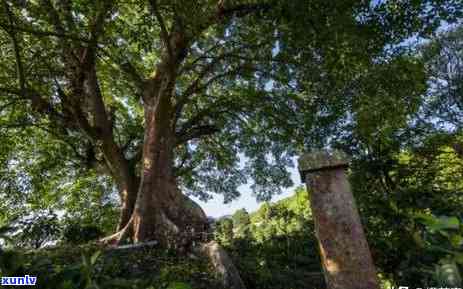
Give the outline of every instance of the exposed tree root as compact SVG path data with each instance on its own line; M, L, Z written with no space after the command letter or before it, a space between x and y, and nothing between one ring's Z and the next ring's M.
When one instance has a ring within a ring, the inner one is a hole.
M99 240L99 244L106 246L115 247L120 245L123 241L129 237L129 234L132 230L132 226L133 222L131 218L124 228L114 234Z
M99 240L99 243L104 246L109 246L113 247L121 245L125 240L129 239L136 243L141 243L155 240L162 246L183 251L187 251L197 243L206 241L208 227L206 215L198 205L186 196L181 195L179 199L175 202L176 206L151 208L150 219L147 227L146 219L141 219L140 216L134 213L124 228L111 235ZM142 236L140 230L144 230Z
M151 241L149 242L139 243L135 244L131 244L119 246L111 248L109 249L111 250L115 250L119 251L124 250L135 250L144 248L148 248L157 246L159 243L156 241Z
M206 243L199 243L194 242L191 236L187 235L177 234L175 240L169 248L177 250L180 253L186 253L185 251L193 252L209 259L215 270L215 274L225 288L236 289L246 289L238 271L233 262L226 252L217 242L213 241ZM127 238L132 227L132 219L122 230L112 235L100 240L100 244L118 249L118 248L131 249L141 246L150 245L159 245L159 241L153 241L142 243L135 245L123 246L119 246L123 240ZM187 243L184 241L188 239Z

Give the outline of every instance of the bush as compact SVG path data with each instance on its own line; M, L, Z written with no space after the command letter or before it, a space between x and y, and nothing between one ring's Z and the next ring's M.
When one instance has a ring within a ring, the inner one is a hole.
M53 243L59 238L60 230L59 219L58 221L57 215L49 211L47 212L40 212L22 219L17 222L16 227L17 231L12 235L15 245L21 247L37 249L49 243Z
M96 226L92 225L82 225L78 223L74 222L67 225L63 231L62 239L65 243L76 244L82 244L90 242L98 239L103 236L103 232Z

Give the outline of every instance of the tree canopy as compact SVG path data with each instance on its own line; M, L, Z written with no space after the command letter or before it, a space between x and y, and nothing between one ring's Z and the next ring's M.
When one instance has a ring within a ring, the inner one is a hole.
M1 126L2 193L11 200L18 191L25 205L38 208L79 201L78 193L89 192L88 200L103 202L118 202L113 192L119 192L121 206L127 210L121 214L120 228L129 221L140 187L147 191L160 190L160 184L147 185L143 173L147 168L167 170L148 174L172 175L184 193L207 199L214 193L223 194L226 202L239 196L238 186L248 182L258 198L264 201L291 184L287 168L292 165L292 158L302 151L327 145L335 138L346 135L375 138L379 135L390 134L399 126L404 126L410 114L418 110L425 87L424 63L400 44L412 37L427 37L444 22L453 22L461 16L462 4L458 1L317 1L68 1L39 0L34 1L3 1L0 18L2 55L0 80ZM168 139L166 148L161 139Z
M227 203L239 197L239 186L249 184L258 201L266 201L292 184L288 170L296 156L315 148L339 148L353 157L349 177L381 277L395 283L434 286L434 282L444 280L448 267L457 272L462 263L462 198L463 138L461 123L463 115L463 29L461 25L463 2L456 0L323 1L319 0L197 0L193 1L163 0L2 0L0 8L0 236L14 237L16 247L36 248L55 242L74 245L110 235L100 241L117 244L126 239L136 242L155 240L178 249L190 248L208 234L209 221L202 210L187 196L195 196L205 200L221 194ZM306 273L297 269L300 265L320 271L315 246L308 192L298 188L294 197L272 204L266 203L255 213L241 210L215 224L215 238L231 251L248 284L265 288L286 288L289 280ZM91 262L84 258L83 272ZM21 227L13 231L6 223ZM4 267L0 250L0 269Z

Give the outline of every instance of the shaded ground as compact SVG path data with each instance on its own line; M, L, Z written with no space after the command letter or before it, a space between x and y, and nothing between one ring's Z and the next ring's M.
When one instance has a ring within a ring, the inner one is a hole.
M140 288L159 289L163 288L176 289L221 289L213 275L210 265L206 260L192 256L185 255L181 256L151 247L111 250L101 250L93 245L92 246L62 247L25 252L26 253L9 252L1 258L7 271L1 275L5 276L19 276L27 274L31 276L37 276L37 288L57 289L92 288Z
M154 246L148 246L133 248L103 250L93 245L84 246L66 246L22 252L7 252L0 258L4 269L1 275L6 276L37 276L37 288L56 289L123 288L144 289L224 289L214 276L212 268L208 260L189 254L177 255L172 252L158 249ZM250 255L251 250L243 248L242 257L235 251L230 252L248 289L283 288L290 289L303 288L324 289L321 273L317 273L317 265L308 263L306 258L295 258L292 263L286 266L272 262L262 264L262 259ZM263 265L267 274L262 275ZM266 260L271 260L273 256L266 256Z

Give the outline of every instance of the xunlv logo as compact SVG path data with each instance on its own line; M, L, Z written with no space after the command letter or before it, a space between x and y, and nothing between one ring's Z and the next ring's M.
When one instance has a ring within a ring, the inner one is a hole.
M32 286L36 285L36 283L37 277L29 276L30 275L26 275L22 277L1 277L1 285L6 286L10 285L11 286L25 285Z

